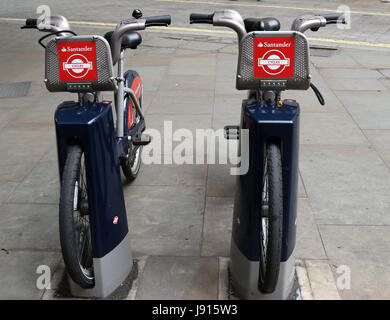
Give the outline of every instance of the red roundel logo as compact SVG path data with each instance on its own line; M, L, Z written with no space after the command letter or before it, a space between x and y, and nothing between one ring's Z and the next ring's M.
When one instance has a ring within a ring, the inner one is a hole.
M95 42L63 42L58 44L58 51L60 75L60 81L97 81L96 62L96 49Z
M71 56L70 56L67 61L63 63L63 70L66 70L69 74L70 75L75 78L83 78L89 71L93 69L93 62L88 60L84 55L80 54L75 54Z
M294 57L295 53L294 42L294 38L285 37L283 38L256 38L254 42L254 77L259 78L292 78L294 75Z
M281 51L277 50L270 50L265 53L262 58L258 59L258 64L262 67L265 72L271 75L277 75L283 72L286 68L290 66L290 58L287 58Z

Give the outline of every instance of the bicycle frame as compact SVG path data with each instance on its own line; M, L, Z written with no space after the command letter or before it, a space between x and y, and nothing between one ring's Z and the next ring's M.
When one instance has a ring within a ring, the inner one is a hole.
M140 117L140 121L144 121L144 116L139 102L134 91L130 88L125 86L124 69L124 51L122 51L119 58L118 63L118 75L116 79L117 85L116 83L114 92L115 98L115 108L117 117L116 126L116 135L119 139L124 136L124 112L125 108L124 103L124 98L125 94L129 94L130 97L135 106L136 109ZM142 92L140 96L142 98ZM131 135L129 138L131 139ZM141 104L142 106L142 99Z

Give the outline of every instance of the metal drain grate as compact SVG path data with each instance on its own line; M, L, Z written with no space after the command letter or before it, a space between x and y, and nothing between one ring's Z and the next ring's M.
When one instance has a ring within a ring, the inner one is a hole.
M26 96L28 95L31 84L31 82L16 82L18 83L0 84L0 98L4 98L21 97Z

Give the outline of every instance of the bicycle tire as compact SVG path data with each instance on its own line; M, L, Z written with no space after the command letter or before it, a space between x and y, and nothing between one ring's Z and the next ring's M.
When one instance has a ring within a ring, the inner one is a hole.
M265 149L264 164L262 183L262 203L260 212L260 250L259 273L259 281L258 285L261 292L266 293L270 293L274 292L277 285L279 274L281 256L283 221L283 195L281 153L279 145L273 142L267 144ZM264 191L266 194L264 197Z
M59 210L59 227L61 248L64 261L67 271L73 281L83 288L89 288L94 285L93 266L91 235L89 221L89 213L85 206L88 207L87 190L86 191L87 184L85 178L83 182L81 177L83 173L82 162L84 158L81 146L77 145L72 145L68 147L67 156L62 175ZM76 212L79 212L83 220L79 219L76 220ZM82 189L85 184L85 190Z

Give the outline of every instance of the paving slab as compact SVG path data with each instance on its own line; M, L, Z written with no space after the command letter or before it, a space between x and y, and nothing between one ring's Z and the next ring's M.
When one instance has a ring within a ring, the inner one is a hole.
M333 268L336 284L338 277L341 277L338 281L343 285L342 276L346 276L345 270L349 267L351 280L350 289L338 290L343 299L390 299L390 251L388 250L390 239L390 226L337 226L319 225L320 231L328 257ZM341 269L336 269L341 266L345 266Z
M53 143L53 139L42 139L42 137L51 136L54 134L50 129L35 126L24 129L22 127L4 128L0 134L0 153L2 156L0 159L0 181L5 180L17 182L21 182L31 171L48 150L50 147L54 147Z
M324 69L320 69L320 72L323 77L327 79L349 79L348 81L351 79L378 79L382 77L383 76L378 70L374 70L365 68L322 68Z
M144 96L152 94L157 91L160 85L162 79L164 79L168 68L167 66L138 66L131 63L131 59L127 61L129 62L125 64L124 70L136 70L142 79L143 91Z
M236 176L230 174L230 170L231 166L226 164L211 164L208 166L207 187L207 197L234 197Z
M147 54L138 52L132 55L127 55L125 62L127 66L137 69L138 67L147 66L167 66L170 62L175 49L171 49L170 52L163 53L160 49L148 53Z
M242 105L242 100L244 97L237 95L235 96L216 96L214 100L213 116L213 120L212 125L214 129L220 129L227 125L239 125Z
M137 255L172 255L170 256L196 255L200 255L201 237L201 232L203 225L204 203L205 187L200 187L178 186L174 187L168 186L163 188L160 186L130 186L124 187L125 198L133 251Z
M390 168L390 130L364 130L363 132L370 142L374 147L388 167Z
M330 78L326 81L328 81L329 86L332 90L339 91L359 91L357 92L364 91L384 91L388 89L377 79L371 78L351 78L347 80L342 78Z
M346 50L342 49L339 49L339 51L330 57L315 57L311 56L310 59L311 61L316 67L321 68L350 68L361 67L361 65L353 58L348 54Z
M22 204L3 204L0 208L0 246L11 250L14 249L55 250L59 250L58 217L58 206L54 205Z
M297 219L297 234L295 254L297 258L304 259L308 258L311 259L327 259L326 254L323 247L320 235L318 229L317 224L313 215L312 209L309 200L304 198L298 198Z
M58 204L59 200L60 185L57 158L57 151L53 141L53 148L50 148L46 154L38 163L28 176L16 187L8 201L11 203L19 203Z
M210 114L212 110L214 96L215 80L214 75L208 76L170 76L165 77L160 86L159 89L154 98L151 106L148 111L148 114Z
M202 256L221 256L226 257L230 255L230 244L232 228L233 206L234 198L228 198L206 197L206 204L204 220L202 250L201 252Z
M13 190L14 190L19 183L18 182L6 181L0 181L0 206L5 202L6 202L11 195Z
M160 90L156 95L149 109L147 114L157 114L174 115L183 114L192 115L211 114L212 111L214 94L212 91L193 90L189 91L181 91L176 94L171 91Z
M226 46L226 44L216 43L212 43L205 41L186 41L179 46L179 47L183 49L191 50L204 50L209 52L211 51L215 51L222 48Z
M376 69L389 68L390 66L390 61L389 56L387 52L380 52L372 50L362 51L361 52L354 50L355 51L350 50L349 54L353 59L357 61L360 66L365 68Z
M181 94L193 91L200 91L205 92L202 94L210 95L214 96L215 82L215 75L190 75L192 76L184 75L165 75L159 89L167 93L171 93L172 95Z
M221 53L226 53L231 54L237 56L238 56L238 45L236 44L231 44L233 45L228 45L223 48L222 48L218 51Z
M40 49L38 44L30 39L30 41L26 41L23 45L24 47L28 43L33 42L39 48L35 48L35 50L29 50L27 55L26 53L27 47L22 51L19 48L19 52L5 51L0 52L0 61L7 62L1 64L2 73L7 76L1 80L1 83L18 82L34 80L42 81L43 84L45 65L44 63L45 59L44 54L44 50Z
M332 224L385 225L390 224L390 218L388 214L390 207L388 192L390 188L390 174L389 170L375 151L369 147L335 146L312 146L302 145L300 156L300 169L317 224Z
M338 91L336 94L357 123L361 129L390 129L390 109L387 102L390 98L390 92L385 91L381 92L344 92Z
M12 108L0 108L0 130L7 125L8 122L16 117L19 111L18 109Z
M298 198L306 198L307 196L303 181L300 173L299 172L298 185Z
M300 143L303 144L326 145L369 145L369 142L349 114L345 113L303 113L301 114L300 133Z
M218 81L222 81L231 80L235 81L236 77L237 69L238 57L239 56L231 54L219 53L217 55L217 63L216 67L217 73L216 77L217 76L216 80Z
M379 82L389 90L390 90L390 79L388 78L381 78L380 77Z
M217 79L216 84L215 90L215 94L216 96L221 95L236 95L244 99L247 97L247 91L243 90L238 90L236 89L236 85L234 73L233 76L228 76Z
M136 298L138 300L152 300L156 299L179 300L187 299L196 300L214 300L218 298L218 258L194 257L149 257L146 263Z
M390 69L379 69L378 72L379 72L384 76L387 78L390 78Z
M183 44L184 41L181 39L176 39L164 37L157 37L149 40L143 44L146 46L155 48L156 46L157 48L160 47L172 49L170 48L176 48Z
M176 56L172 58L171 62L169 67L168 74L173 75L214 75L216 72L216 59L215 55L209 54L205 55L193 57L191 56Z
M308 276L314 299L317 300L340 300L340 298L332 272L327 260L306 260L305 262Z
M60 252L20 251L9 251L8 255L4 251L0 251L0 263L2 276L0 278L0 299L40 299L44 293L43 289L37 289L36 282L40 274L36 273L37 267L41 265L46 265L50 268L52 275L60 260Z
M196 186L204 186L206 182L207 172L207 164L186 164L182 165L154 164L147 165L143 163L139 175L136 180L132 182L132 186Z

